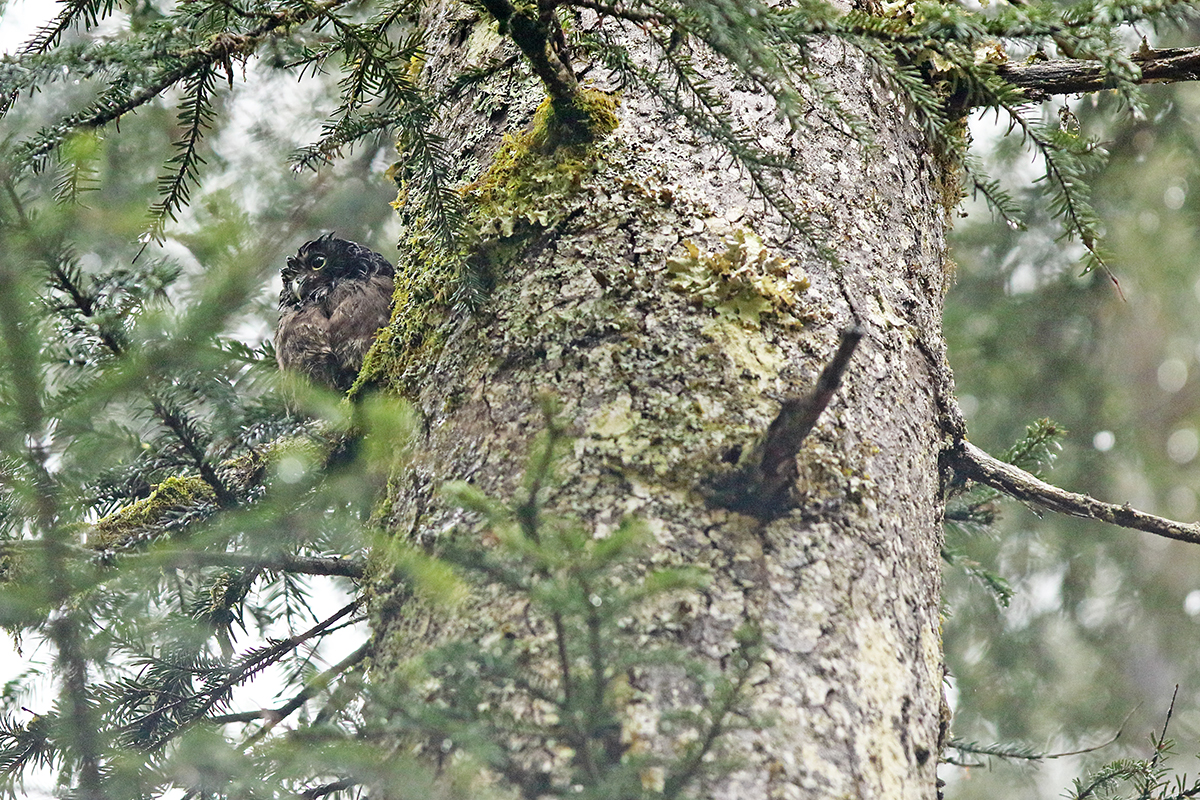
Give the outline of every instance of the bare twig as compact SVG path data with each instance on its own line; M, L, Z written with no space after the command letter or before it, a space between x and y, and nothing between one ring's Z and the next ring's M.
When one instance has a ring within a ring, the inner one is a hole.
M1156 768L1161 760L1164 753L1167 733L1171 719L1173 715L1174 708L1178 693L1179 686L1176 683L1172 696L1164 721L1163 727L1158 739L1155 743L1155 752L1151 762L1151 769Z
M328 685L330 681L353 667L365 659L372 649L368 642L306 684L303 689L282 706L263 712L257 712L256 716L267 719L265 725L246 740L243 746L248 747L261 739L273 728L298 709L310 698Z
M951 453L954 468L970 479L985 484L1020 500L1064 514L1087 519L1093 519L1189 543L1200 544L1200 523L1184 523L1138 511L1127 504L1121 505L1106 503L1086 495L1068 491L1047 483L1020 468L997 459L966 440L960 440Z
M991 756L1007 760L1019 760L1036 762L1092 753L1108 747L1117 742L1123 733L1126 725L1139 706L1135 706L1126 716L1114 734L1108 740L1092 746L1074 750L1049 753L995 745L982 746L977 743L954 739L949 742L946 748L973 755ZM964 767L986 767L986 762L960 760L943 756L943 763Z

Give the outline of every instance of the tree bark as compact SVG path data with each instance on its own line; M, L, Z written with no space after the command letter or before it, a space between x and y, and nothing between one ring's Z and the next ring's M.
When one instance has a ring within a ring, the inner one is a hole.
M736 771L701 788L710 798L933 798L944 723L939 608L941 526L939 392L947 390L940 319L948 276L941 166L887 89L855 51L827 42L813 53L825 82L874 134L869 146L812 112L812 128L794 136L777 120L773 102L718 74L713 83L762 142L796 161L785 191L811 219L832 260L751 194L744 171L649 99L628 87L620 97L620 127L597 148L601 159L549 227L535 229L505 266L481 311L445 320L439 341L408 366L409 390L427 424L410 460L393 482L387 525L400 537L433 547L457 525L469 531L470 518L438 494L445 480L466 480L498 498L516 495L534 436L544 428L538 397L553 395L576 436L549 501L552 508L581 518L601 538L629 514L646 521L655 536L654 564L698 564L712 572L709 587L671 610L672 619L646 635L674 636L695 654L726 670L737 627L746 620L762 624L766 661L753 677L752 706L772 721L728 734ZM857 322L866 333L836 395L800 449L793 508L767 519L721 508L706 489L763 435L786 399L806 394L837 347L839 330ZM419 607L401 587L381 582L373 590L377 674L385 675L408 655L442 636L481 630L519 614L504 601L479 597L458 617ZM762 246L797 298L790 307L754 283L768 309L759 316L712 304L668 262L687 262L690 243L696 270L714 266L736 236ZM434 79L453 62L493 56L485 24L449 2L436 9L433 29L460 33L432 38L426 68ZM464 100L461 118L446 120L459 162L486 168L500 122L529 118L528 82L489 123ZM625 724L640 737L663 737L652 721L681 698L669 680L646 680ZM579 73L603 89L607 76L597 67Z

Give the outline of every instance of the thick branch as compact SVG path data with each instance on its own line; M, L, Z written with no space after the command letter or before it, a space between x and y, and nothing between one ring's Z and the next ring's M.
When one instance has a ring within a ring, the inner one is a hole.
M1200 523L1183 523L1141 512L1128 505L1116 505L1103 502L1089 496L1067 491L1044 482L1024 470L995 458L969 442L961 440L952 454L955 469L971 479L989 486L1018 499L1055 511L1077 517L1105 521L1116 525L1194 544L1200 544Z
M842 331L839 347L831 361L824 367L811 394L784 400L778 415L768 428L763 444L760 467L763 477L762 498L775 499L795 482L798 473L795 460L804 439L812 429L840 385L842 377L863 334L862 328L853 327Z
M719 475L707 488L710 502L716 505L768 519L787 507L787 499L798 477L797 455L804 440L811 431L838 388L851 358L863 334L862 328L855 326L842 330L838 350L822 371L811 394L784 399L779 413L760 440L741 461L738 468L731 473Z
M365 563L355 559L339 557L298 556L289 554L257 555L241 553L176 550L162 550L115 557L119 563L149 564L157 568L181 569L211 567L229 567L243 569L256 569L291 574L333 576L361 579L365 573ZM113 557L110 551L74 546L63 547L63 554L79 561L95 561L98 557L108 564ZM22 554L36 549L41 544L34 540L0 541L0 556Z
M1115 81L1098 62L1070 59L1063 59L1027 64L1007 64L999 67L997 73L1005 80L1023 89L1029 99L1037 101L1056 95L1090 92L1113 87ZM1149 50L1133 54L1130 59L1140 67L1141 75L1137 84L1162 83L1200 79L1200 48L1180 48L1163 50Z
M260 569L291 574L337 576L359 579L363 577L366 569L361 561L337 557L307 557L283 554L268 556L234 553L221 553L198 551L165 551L130 557L135 560L146 559L162 567L177 568L195 568L209 566L234 567L245 569Z
M579 90L578 80L572 68L567 54L565 39L554 12L555 3L543 0L533 9L530 4L515 5L506 0L483 0L484 7L500 24L502 31L506 30L530 62L532 69L545 85L553 106L559 115L569 118L573 112L575 99Z

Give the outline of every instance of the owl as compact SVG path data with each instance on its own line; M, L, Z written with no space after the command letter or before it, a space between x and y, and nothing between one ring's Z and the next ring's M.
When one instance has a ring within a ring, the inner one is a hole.
M394 284L394 268L384 257L361 245L335 237L331 232L302 246L294 257L289 257L282 272L283 286L279 300L279 319L274 342L280 369L304 375L315 383L344 392L352 385L379 329L388 323Z

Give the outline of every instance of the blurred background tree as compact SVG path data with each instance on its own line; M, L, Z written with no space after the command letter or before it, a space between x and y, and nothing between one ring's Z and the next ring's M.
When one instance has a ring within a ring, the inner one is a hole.
M988 143L988 166L1019 194L1029 229L1021 231L994 219L969 200L952 236L958 275L947 301L946 330L956 382L973 441L995 453L1017 440L1032 421L1049 417L1066 430L1059 456L1046 479L1060 486L1185 521L1197 519L1200 340L1200 203L1194 190L1200 187L1200 92L1194 84L1147 88L1145 110L1131 116L1111 92L1067 100L1083 134L1097 137L1109 154L1108 164L1092 178L1096 204L1124 300L1103 273L1078 274L1079 246L1063 243L1037 195L1010 179L1029 171L1029 160L977 118L975 130ZM974 742L1021 742L1040 752L1066 752L1101 744L1121 730L1119 741L1087 755L1030 765L983 758L987 766L954 773L948 797L1056 797L1085 766L1150 751L1149 733L1160 732L1176 684L1180 689L1168 735L1183 755L1200 751L1200 554L1190 545L1053 514L1036 513L1011 500L999 501L1000 519L989 532L948 529L948 544L1007 579L1015 593L1007 609L962 570L947 569L945 643L955 701L955 736ZM1194 27L1159 38L1159 48L1194 39ZM1048 103L1048 115L1063 105Z

